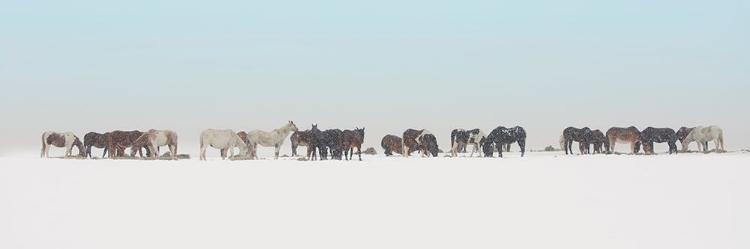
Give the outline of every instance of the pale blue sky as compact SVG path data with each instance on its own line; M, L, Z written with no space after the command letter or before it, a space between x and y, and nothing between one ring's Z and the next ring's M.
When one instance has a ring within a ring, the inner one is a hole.
M13 1L0 8L0 108L3 114L2 133L22 146L37 148L40 134L46 130L73 131L81 136L89 131L160 128L176 129L186 145L197 144L197 136L203 128L272 129L291 119L304 129L314 122L325 128L367 127L366 145L378 148L384 134L399 134L408 128L427 128L437 134L442 149L447 150L450 130L458 127L490 130L499 125L524 126L529 134L528 148L537 149L556 144L561 130L568 126L587 126L604 130L612 126L671 127L717 124L725 128L727 149L750 148L747 111L750 107L750 3L744 1L376 1L365 3L346 1L128 1L110 4L100 1Z

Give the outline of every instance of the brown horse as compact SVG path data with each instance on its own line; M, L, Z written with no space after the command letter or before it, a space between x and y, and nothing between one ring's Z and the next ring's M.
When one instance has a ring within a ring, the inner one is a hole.
M355 146L358 150L359 161L362 161L361 156L361 147L364 139L365 131L364 127L361 129L357 128L353 131L349 130L343 130L343 150L346 161L353 157L353 150ZM350 152L347 157L347 151Z
M77 136L70 132L62 133L58 133L49 131L42 134L42 144L41 157L49 157L49 150L52 146L65 148L66 152L65 156L72 156L72 146L76 146L79 151L79 156L85 156L85 151L83 148L83 144Z
M421 149L423 157L431 154L435 158L437 155L439 150L436 138L429 130L424 130L407 129L403 134L403 155L409 157L410 153Z
M609 147L607 149L610 153L615 151L615 147L616 143L629 143L631 146L631 153L636 154L640 149L640 142L642 139L640 131L634 126L631 126L626 128L618 127L613 127L609 129L606 133L606 139L609 143Z
M606 146L608 147L608 145L606 137L602 131L598 129L592 131L594 138L593 144L594 148L594 154L598 153L601 154L604 152L603 147Z
M84 143L85 153L86 157L92 157L91 152L92 147L100 148L104 149L102 157L103 158L105 157L108 151L107 144L107 138L110 134L109 132L102 134L94 132L90 132L84 135Z
M144 133L137 130L131 131L125 131L117 130L111 132L107 139L107 145L109 152L109 157L120 157L125 156L125 149L133 146L133 143ZM149 147L145 147L148 155L151 153ZM139 148L137 151L142 158L143 156L142 152Z
M399 154L403 154L402 151L402 138L391 134L384 136L381 141L381 146L384 150L385 155L388 156L392 156L394 152Z

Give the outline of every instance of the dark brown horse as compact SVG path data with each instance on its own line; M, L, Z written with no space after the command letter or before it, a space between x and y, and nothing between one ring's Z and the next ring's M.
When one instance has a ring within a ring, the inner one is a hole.
M676 142L678 140L678 136L674 130L670 128L658 128L648 127L641 132L642 142L643 147L645 153L650 154L654 154L654 143L667 143L669 147L669 154L677 153L677 149Z
M108 151L107 144L107 137L111 133L107 132L103 134L94 132L90 132L84 135L84 145L86 157L92 157L91 153L92 147L104 149L102 157L103 158L105 157Z
M640 149L640 141L642 140L641 133L636 127L632 126L626 128L618 127L613 127L609 129L606 133L606 139L609 143L609 148L608 146L607 151L611 153L615 151L615 147L616 143L629 143L631 146L631 153L634 154L638 153Z
M117 130L111 132L107 139L107 145L109 152L109 157L120 157L125 156L125 149L133 146L133 143L144 133L137 130L131 131L125 131ZM151 153L148 147L145 147L148 155L152 154ZM144 157L142 152L139 148L138 152L141 157Z
M389 134L389 135L384 136L381 141L381 146L384 150L384 154L387 156L392 156L394 152L399 154L403 154L402 151L403 146L401 137Z
M439 149L436 138L429 130L423 130L407 129L403 134L403 147L404 156L410 156L410 153L419 150L421 150L424 156L432 155L433 157L437 157Z
M584 127L580 129L573 127L568 127L563 131L564 143L564 149L567 156L569 151L571 156L573 155L572 142L579 142L579 148L582 154L590 154L589 147L590 144L594 143L595 139L594 135L590 128Z
M353 150L355 146L357 150L359 161L362 161L361 156L361 147L364 139L365 131L364 127L361 129L357 128L353 131L349 130L343 130L343 150L346 161L353 157ZM347 152L349 153L347 156Z
M598 153L600 154L604 153L604 146L608 147L608 143L605 135L601 130L597 129L592 131L594 138L593 144L594 148L594 153Z

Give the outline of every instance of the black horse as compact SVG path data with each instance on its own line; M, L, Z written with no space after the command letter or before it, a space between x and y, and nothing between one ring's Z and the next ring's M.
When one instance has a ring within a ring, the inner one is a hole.
M573 142L579 142L579 148L581 148L581 154L590 154L590 145L598 141L590 128L586 127L580 129L573 127L569 127L563 130L564 144L564 149L567 156L569 151L571 156L573 154L572 145Z
M315 160L316 156L316 150L320 155L320 160L327 160L326 140L324 135L322 131L318 129L317 124L313 124L310 132L311 136L310 140L310 146L312 154L311 160Z
M654 143L668 143L669 149L669 154L673 153L677 154L677 147L676 142L678 139L678 135L673 129L669 128L658 128L648 127L641 132L641 141L644 148L644 152L649 153L654 153Z
M322 132L324 139L324 148L326 148L330 151L332 159L342 160L342 156L343 150L342 146L343 144L343 134L342 130L338 129L330 129ZM327 158L328 155L327 150L325 153L321 152L321 158Z
M492 157L494 153L494 150L496 147L499 153L499 157L503 157L502 154L503 145L517 142L520 147L521 151L521 157L523 157L525 153L525 142L527 134L523 128L519 126L508 128L502 126L498 126L488 135L484 142L483 149L486 157Z
M107 139L110 133L109 132L102 134L94 132L90 132L84 135L84 143L85 153L86 157L92 157L91 152L92 147L103 148L104 150L102 157L103 158L105 157L108 151L107 144Z

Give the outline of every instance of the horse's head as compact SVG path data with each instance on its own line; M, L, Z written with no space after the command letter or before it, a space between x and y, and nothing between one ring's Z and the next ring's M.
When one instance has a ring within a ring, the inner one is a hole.
M437 145L436 137L432 134L427 134L422 137L422 146L425 146L427 150L431 153L433 157L437 157L439 152L438 143Z
M634 153L635 151L635 153L639 153L641 145L642 144L640 140L639 141L635 143ZM644 144L644 152L646 148L646 147Z
M482 149L486 157L490 157L493 155L494 151L493 143L491 139L486 138L485 137L481 143L482 145Z
M76 146L79 151L79 156L85 157L86 156L86 152L84 148L84 144L82 143L78 137L75 137L75 141L74 141L73 145Z
M684 139L685 139L692 129L685 127L680 127L676 133L678 140L682 143Z
M288 125L287 123L288 128L292 131L296 131L294 132L298 131L298 130L297 126L292 122L294 121L289 121Z

